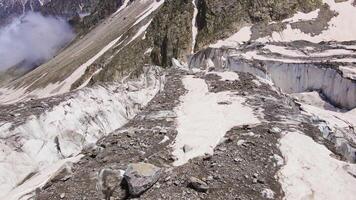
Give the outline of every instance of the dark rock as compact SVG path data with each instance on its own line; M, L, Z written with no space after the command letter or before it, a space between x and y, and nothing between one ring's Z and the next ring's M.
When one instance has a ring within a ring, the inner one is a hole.
M190 177L189 180L189 186L199 192L207 192L209 188L209 186L203 181L199 179L194 177Z
M128 185L128 187L129 191L132 196L137 196L141 194L147 190L155 184L158 180L160 176L162 171L161 168L155 166L151 164L143 163L135 163L129 165L124 175L124 177Z
M97 188L103 192L105 199L110 199L110 198L115 190L119 186L122 181L122 176L121 172L117 170L107 169L103 169L99 172L98 177L98 179Z

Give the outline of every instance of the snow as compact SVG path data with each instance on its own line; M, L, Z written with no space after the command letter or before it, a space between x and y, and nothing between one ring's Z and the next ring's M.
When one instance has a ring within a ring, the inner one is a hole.
M330 199L355 200L356 186L356 179L348 173L348 170L356 170L356 165L340 161L330 156L332 153L326 147L315 142L309 137L296 132L288 132L280 141L280 149L286 161L286 164L279 173L279 179L285 194L285 200L306 199L321 200Z
M208 74L215 74L219 76L220 76L222 81L237 81L239 80L239 76L236 72L230 71L226 71L222 72L211 72Z
M150 24L151 24L152 20L149 21L149 22L142 26L141 26L137 32L126 45L130 44L130 43L140 36L146 31Z
M356 7L352 5L353 0L349 0L344 2L339 2L337 3L333 0L323 0L323 2L329 5L331 10L338 14L329 21L327 30L322 31L322 33L318 35L313 36L309 34L305 33L298 29L293 29L289 23L285 29L279 32L273 32L271 37L269 36L257 39L258 42L264 43L268 41L275 41L286 42L300 40L304 40L312 42L317 43L324 41L347 41L356 40L356 35L354 34L356 31L356 23L353 22L356 17ZM221 40L214 44L209 46L213 48L230 47L238 47L242 43L251 40L251 26L245 26L236 33L227 39ZM311 21L316 20L321 9L317 9L309 13L298 12L292 17L281 22L292 23L302 21ZM277 23L275 22L271 22L270 24Z
M172 58L172 66L176 68L178 68L184 70L188 70L188 66L185 64L183 64L178 60L174 58Z
M308 57L308 56L301 52L297 50L292 50L287 48L287 47L280 46L268 44L266 45L265 45L263 49L265 49L269 50L273 53L279 53L279 54L288 56L293 57Z
M325 121L329 127L334 128L348 128L352 125L355 129L356 127L356 108L352 110L345 112L339 112L338 110L334 109L335 110L326 109L314 104L314 105L310 103L310 100L308 105L308 102L302 102L302 108L305 112L306 114L314 116ZM318 101L322 103L323 100Z
M356 35L354 34L356 31L356 23L353 22L356 17L356 7L352 5L353 0L349 0L344 2L339 2L337 3L333 0L323 0L323 2L329 5L331 10L339 14L332 18L328 24L328 29L323 31L321 34L314 36L304 33L298 29L294 29L288 24L286 29L280 32L274 32L271 37L266 37L257 40L262 42L267 41L285 41L304 40L313 42L318 43L324 41L345 41L356 40ZM313 13L309 13L309 16L304 18L305 19L309 18L312 19L315 17L315 12L311 12ZM287 20L292 21L296 16L295 16ZM300 15L298 12L297 16Z
M128 5L130 1L131 0L124 0L122 7L121 5L120 8L112 15L115 15L119 13L128 6Z
M343 76L349 78L356 80L356 66L340 66L339 69L343 72Z
M121 36L119 36L119 37L112 41L103 48L95 55L86 62L77 68L64 82L65 83L62 87L59 93L60 94L70 91L72 84L80 78L85 72L87 68L91 65L99 58L114 46L121 38Z
M79 90L72 94L62 102L37 117L33 116L28 117L25 122L17 125L3 122L0 126L0 160L0 187L1 195L7 195L10 191L15 189L17 184L21 182L28 174L42 170L52 166L62 159L71 157L79 154L84 146L90 144L94 143L100 138L124 125L128 120L133 118L142 106L146 105L162 87L163 78L159 76L159 67L144 68L144 73L136 80L128 80L127 82ZM61 152L58 152L55 140L58 140ZM14 142L12 138L17 138Z
M329 110L337 110L336 108L327 102L323 100L320 96L318 92L314 91L315 92L311 92L295 93L290 95L296 98L300 101L306 104L315 106L316 107Z
M151 53L153 49L152 47L148 48L144 53L144 55L147 55Z
M309 13L305 13L301 12L296 13L293 17L285 20L282 21L284 22L292 23L296 22L309 20L313 20L317 19L318 15L319 15L320 9L318 9Z
M178 160L174 162L175 167L181 165L187 162L189 159L206 154L212 154L215 147L221 139L232 127L247 124L255 124L260 122L253 113L253 109L244 105L245 98L234 95L230 92L209 93L207 85L204 80L193 76L187 76L183 78L183 83L188 92L186 95L181 98L181 104L176 108L177 118L177 128L178 134L173 145L173 154ZM192 150L187 152L183 152L183 146L188 145ZM231 104L220 105L219 102L231 102Z
M305 60L299 59L295 58L297 59L278 58L270 57L265 55L261 55L260 56L259 51L255 50L251 51L249 51L242 54L240 55L244 58L250 60L255 60L272 61L276 61L286 63L305 63Z
M213 48L230 47L238 47L241 43L249 41L251 38L251 34L252 34L250 25L249 27L244 27L242 28L236 33L228 38L223 40L220 40L216 43L209 46Z
M193 55L196 42L196 38L198 33L197 23L196 25L196 19L198 14L198 10L196 4L196 0L192 0L193 8L194 6L194 11L192 21L192 48L191 52Z
M78 155L78 156L65 159L59 161L47 168L42 169L28 181L16 188L10 191L6 196L2 197L0 195L0 197L8 200L29 199L33 195L33 191L44 186L53 176L55 174L65 167L67 165L78 162L83 156L82 155Z
M162 144L170 140L170 138L169 137L165 135L163 139L158 143L161 144Z
M100 68L94 72L86 81L82 83L83 84L76 89L81 89L85 87L89 83L93 76L94 76L101 72L103 68Z
M354 51L342 49L329 49L331 50L327 50L322 52L314 53L312 53L311 56L316 57L323 57L339 55L347 55L354 54Z
M164 2L164 0L156 1L158 0L151 0L152 2L148 8L142 12L136 20L136 21L131 27L135 26L136 25L142 21L144 19L150 15L160 7ZM140 0L144 2L149 1L147 0Z

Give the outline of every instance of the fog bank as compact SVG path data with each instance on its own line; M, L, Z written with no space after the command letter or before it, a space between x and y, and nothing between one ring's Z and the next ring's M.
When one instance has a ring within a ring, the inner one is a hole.
M15 19L8 25L0 29L0 70L3 70L21 63L21 67L31 67L47 60L54 56L58 50L73 39L74 33L66 21L62 19L54 17L46 17L39 13L30 12L23 16Z

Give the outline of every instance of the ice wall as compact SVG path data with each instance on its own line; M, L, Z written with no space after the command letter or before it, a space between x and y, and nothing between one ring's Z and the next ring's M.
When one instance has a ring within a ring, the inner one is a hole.
M230 49L212 49L210 48L193 56L190 62L190 67L195 67L204 68L209 67L213 64L214 68L227 68L235 71L248 72L260 77L272 80L275 85L287 93L298 93L308 91L318 91L325 95L329 102L340 107L348 109L352 109L356 107L356 81L342 76L342 74L339 70L323 64L305 63L285 63L278 61L248 60L238 57L239 51Z

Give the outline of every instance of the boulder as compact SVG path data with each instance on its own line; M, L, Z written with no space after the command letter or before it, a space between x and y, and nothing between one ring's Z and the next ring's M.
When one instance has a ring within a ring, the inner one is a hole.
M125 172L124 177L128 185L129 193L133 196L138 196L147 190L151 187L158 181L160 176L162 172L161 168L155 166L151 164L145 163L132 163L134 164L130 164Z
M194 149L192 147L188 145L184 145L183 148L183 152L186 153Z
M207 192L209 188L209 186L203 181L199 179L194 177L190 177L189 180L189 186L199 192Z
M97 179L98 179L97 185L97 188L103 192L105 200L106 199L110 199L114 191L115 191L122 181L122 172L119 170L115 170L107 168L105 168L99 171Z

